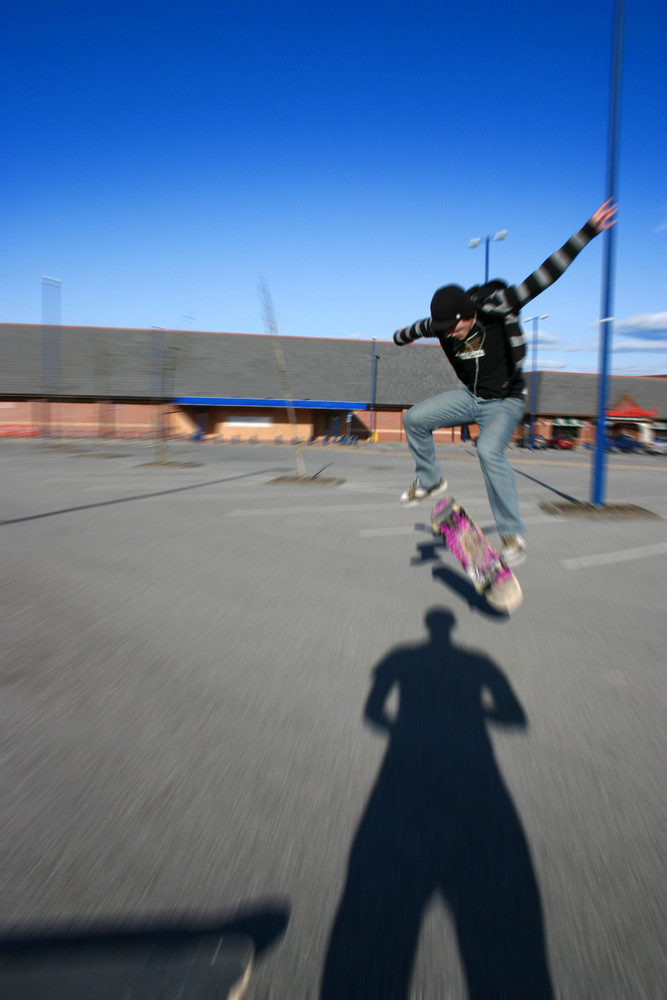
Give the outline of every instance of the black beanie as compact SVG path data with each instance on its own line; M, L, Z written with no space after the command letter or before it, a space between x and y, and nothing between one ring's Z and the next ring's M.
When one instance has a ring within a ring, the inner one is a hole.
M462 318L468 319L473 318L477 310L476 305L460 285L451 284L438 289L432 298L430 307L432 323L432 329L437 332L453 327Z

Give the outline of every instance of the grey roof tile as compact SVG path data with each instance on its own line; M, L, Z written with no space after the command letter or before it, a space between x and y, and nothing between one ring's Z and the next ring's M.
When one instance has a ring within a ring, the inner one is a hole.
M58 393L69 397L141 399L194 396L250 398L283 398L283 391L274 348L274 338L264 334L221 334L184 331L69 327L43 329L40 325L0 324L0 396L35 396L55 394L54 372L59 348ZM372 354L377 354L376 405L385 408L403 408L460 385L438 344L429 342L398 347L391 341L336 340L323 338L278 337L285 361L292 398L370 403L372 391ZM597 411L597 379L596 375L538 372L538 413L591 418ZM661 418L667 419L667 379L627 377L610 378L610 404L629 394L644 408L658 410Z

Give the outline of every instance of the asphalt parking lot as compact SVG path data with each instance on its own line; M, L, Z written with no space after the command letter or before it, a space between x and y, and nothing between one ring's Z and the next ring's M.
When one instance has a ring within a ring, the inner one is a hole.
M309 485L272 482L297 470L290 447L172 444L169 465L156 465L149 443L1 441L3 816L1 940L112 926L131 934L162 920L177 926L243 929L255 937L257 957L246 996L254 1000L525 997L661 998L667 996L665 857L667 844L666 699L667 456L609 455L608 501L640 505L658 518L554 517L539 505L555 498L590 499L591 454L511 451L529 542L529 560L518 569L525 603L511 619L492 613L427 527L429 508L400 509L397 498L414 476L409 453L401 446L312 447L305 453ZM474 448L458 444L441 450L451 490L494 541L493 525Z

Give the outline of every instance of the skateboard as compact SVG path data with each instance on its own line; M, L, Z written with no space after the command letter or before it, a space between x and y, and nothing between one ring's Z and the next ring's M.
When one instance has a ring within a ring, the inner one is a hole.
M442 537L445 544L472 580L477 592L483 596L494 610L510 614L519 607L523 599L521 587L513 573L460 504L454 498L445 496L436 504L431 513L431 525L434 534Z

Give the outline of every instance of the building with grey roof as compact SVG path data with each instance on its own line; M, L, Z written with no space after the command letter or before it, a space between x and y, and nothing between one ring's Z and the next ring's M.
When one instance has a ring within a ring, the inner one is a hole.
M398 348L393 342L284 337L261 334L200 333L185 331L0 324L0 427L27 426L39 433L46 404L59 408L62 422L94 432L96 419L80 422L65 417L91 407L142 412L147 434L154 424L149 408L167 407L170 431L187 434L198 430L225 439L227 425L235 438L290 436L297 424L299 436L317 437L350 428L350 416L356 433L364 437L373 429L389 440L401 440L401 413L416 402L459 385L438 343L424 342ZM582 430L591 427L597 410L597 376L582 374L538 372L535 410L542 434L558 426L574 428L582 438ZM667 430L667 379L613 376L610 380L610 405L629 397L649 415L642 422L654 430ZM298 420L290 428L286 397L291 397ZM282 358L287 378L287 391L280 370ZM114 420L115 433L122 433L122 421ZM442 440L457 439L448 430Z

